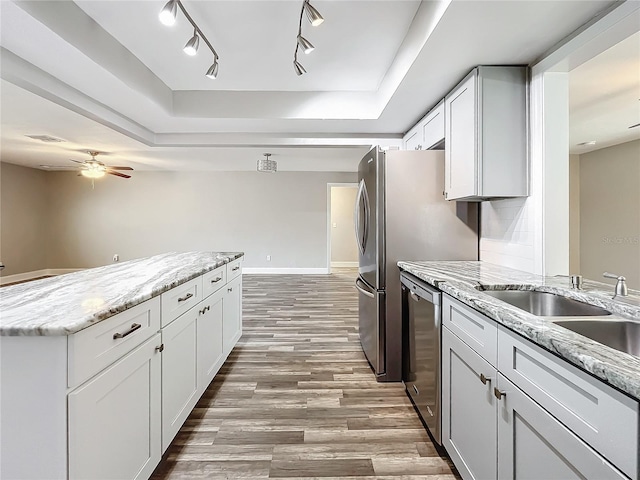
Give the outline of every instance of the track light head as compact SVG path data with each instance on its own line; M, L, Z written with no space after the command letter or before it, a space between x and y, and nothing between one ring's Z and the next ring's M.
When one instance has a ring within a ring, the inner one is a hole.
M305 0L303 8L304 8L306 14L308 19L312 26L318 26L324 22L324 19L320 13L306 0Z
M294 69L297 75L300 76L306 73L307 73L304 67L296 60L294 60L293 65L294 65Z
M314 45L301 35L298 35L297 40L298 44L305 54L307 54L311 53L314 49Z
M183 50L187 55L191 56L195 56L197 52L199 44L199 38L198 34L194 30L194 34L192 38L188 41Z
M177 6L178 0L169 0L163 8L159 14L159 19L161 23L167 26L170 26L174 24L176 20L177 10Z
M214 61L210 68L208 69L205 76L211 79L216 79L218 74L218 69L219 65L217 59L218 58L214 58Z

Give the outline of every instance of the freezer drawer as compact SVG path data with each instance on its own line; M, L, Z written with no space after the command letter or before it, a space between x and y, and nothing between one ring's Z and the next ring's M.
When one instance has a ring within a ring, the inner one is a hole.
M385 295L383 291L378 291L374 289L359 277L356 281L355 286L359 293L359 335L361 344L366 357L377 376L385 374L385 350L384 319Z

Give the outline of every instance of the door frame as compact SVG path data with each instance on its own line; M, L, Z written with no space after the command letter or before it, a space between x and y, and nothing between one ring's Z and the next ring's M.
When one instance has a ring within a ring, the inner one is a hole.
M358 188L358 182L344 182L342 183L327 183L327 273L330 274L331 272L331 227L332 229L331 220L331 189L334 187L349 187Z

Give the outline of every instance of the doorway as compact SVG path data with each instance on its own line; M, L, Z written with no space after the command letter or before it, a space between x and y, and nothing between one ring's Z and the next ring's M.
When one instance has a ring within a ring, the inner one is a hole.
M356 198L358 187L357 183L342 183L338 184L328 184L327 189L328 206L327 211L328 215L327 236L327 265L329 273L340 271L357 269L359 260L356 240L354 230L354 214Z

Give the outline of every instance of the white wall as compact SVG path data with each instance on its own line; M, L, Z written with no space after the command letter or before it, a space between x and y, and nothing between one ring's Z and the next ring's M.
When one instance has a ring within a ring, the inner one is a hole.
M109 176L96 181L93 190L90 181L71 172L44 172L7 165L6 170L24 169L41 181L33 185L34 191L48 192L46 201L26 203L18 188L3 190L3 212L10 203L13 219L28 215L47 219L48 230L37 231L31 228L20 239L5 228L5 219L3 214L3 238L9 235L7 244L15 246L26 259L45 250L36 246L36 241L46 237L46 259L10 272L16 273L45 268L84 268L110 264L116 252L122 261L169 251L205 250L222 251L244 251L247 268L286 268L327 270L327 183L347 183L356 181L356 173L300 172L279 172L275 174L252 172L158 172L136 171L130 181ZM8 265L11 257L1 259Z
M607 271L626 276L629 288L640 289L640 140L638 140L580 155L580 253L581 273L586 277L616 283L602 278L602 273Z
M47 210L48 200L46 184L46 172L2 162L0 166L0 260L4 263L6 268L1 272L3 277L20 273L41 270L47 268L47 258L46 254L47 240Z
M348 266L348 264L353 264L357 265L359 259L354 230L354 216L355 202L358 189L357 186L343 187L333 186L331 189L331 233L330 237L331 247L331 264L337 266Z

